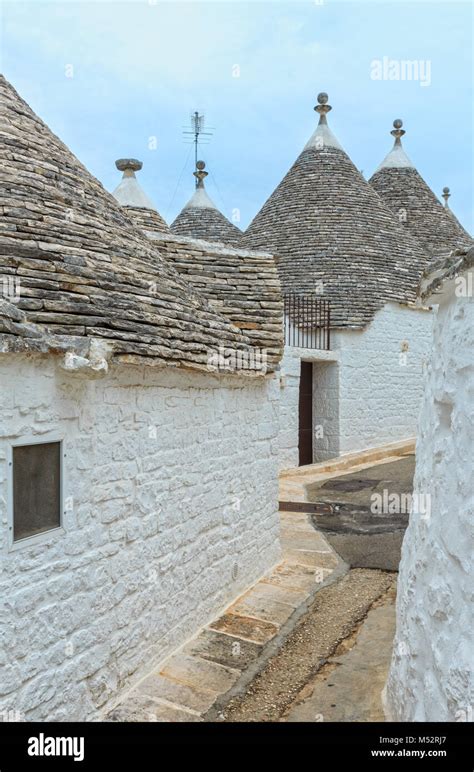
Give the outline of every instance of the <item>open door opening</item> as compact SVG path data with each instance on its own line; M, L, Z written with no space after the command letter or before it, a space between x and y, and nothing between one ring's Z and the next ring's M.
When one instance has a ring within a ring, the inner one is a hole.
M313 399L312 395L313 385L313 364L310 362L301 361L299 396L299 466L306 465L313 463Z

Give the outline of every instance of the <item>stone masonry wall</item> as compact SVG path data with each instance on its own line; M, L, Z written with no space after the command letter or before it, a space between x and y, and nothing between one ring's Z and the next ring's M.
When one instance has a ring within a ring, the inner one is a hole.
M281 362L280 397L280 424L279 447L280 469L286 469L298 466L299 455L298 448L298 433L299 389L301 360L313 361L313 425L322 424L325 432L324 439L320 440L315 438L313 444L315 460L319 460L318 455L318 449L324 452L328 429L328 424L325 418L333 410L334 404L332 399L334 395L337 404L337 362L338 354L334 352L285 346L284 355ZM325 374L329 376L325 404L316 404L315 397L317 389L326 381ZM328 433L334 430L337 419L337 408ZM321 412L328 411L324 417Z
M388 303L377 313L369 326L362 331L347 331L336 333L332 336L334 348L340 351L339 404L340 454L349 453L415 437L418 417L422 398L423 376L431 346L434 316L432 312Z
M313 364L313 462L322 462L338 456L340 445L339 412L339 363L335 362L320 361Z
M472 469L472 449L474 437L474 404L473 395L474 373L474 304L471 298L456 297L438 312L433 349L426 381L417 442L414 493L424 505L414 508L403 543L398 586L397 611L397 628L389 677L385 691L387 715L391 721L474 721L473 631L474 627L473 594L474 556Z
M332 331L330 352L301 349L286 346L280 369L284 378L280 399L280 469L298 466L298 411L300 359L313 360L313 423L323 425L323 439L313 436L314 461L323 461L338 455L376 447L414 437L421 400L423 373L431 345L434 314L426 310L404 307L389 302L374 317L368 327L363 330Z
M0 711L18 711L28 720L82 720L100 717L123 691L217 614L279 560L279 541L277 479L278 388L274 378L255 379L161 370L150 367L115 367L100 381L64 374L53 357L4 356L0 358L0 643ZM65 438L65 532L47 535L41 543L9 550L7 515L8 480L7 453L10 441L35 435L48 439L52 432Z

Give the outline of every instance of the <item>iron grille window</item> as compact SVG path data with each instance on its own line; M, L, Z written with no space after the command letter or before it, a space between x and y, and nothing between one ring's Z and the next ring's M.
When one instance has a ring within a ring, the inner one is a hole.
M12 462L13 530L13 538L14 542L60 527L61 523L61 442L49 442L12 447Z
M313 349L330 350L330 302L314 295L285 294L284 299L285 327L285 345Z

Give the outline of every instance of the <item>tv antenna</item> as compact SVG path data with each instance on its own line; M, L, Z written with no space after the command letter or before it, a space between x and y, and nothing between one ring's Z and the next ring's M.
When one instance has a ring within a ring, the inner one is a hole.
M212 136L213 127L205 127L205 117L197 111L194 111L190 117L190 126L184 128L185 142L188 144L194 144L195 150L195 167L197 167L198 157L198 145L208 144L210 140L208 138ZM196 178L196 188L198 184L198 180Z

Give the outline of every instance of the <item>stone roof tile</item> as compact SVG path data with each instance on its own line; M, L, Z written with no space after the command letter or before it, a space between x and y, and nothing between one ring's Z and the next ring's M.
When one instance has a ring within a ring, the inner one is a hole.
M20 282L19 298L6 297L0 309L0 351L65 351L87 357L93 349L106 349L114 361L172 365L207 369L210 353L222 346L249 353L253 347L248 337L207 302L158 251L115 200L35 114L5 79L0 76L0 93L3 108L0 118L0 204L3 214L0 235L0 271L4 281Z
M444 207L411 162L406 163L407 157L401 144L401 137L406 133L402 128L402 121L398 119L393 123L394 129L390 132L395 138L394 146L369 180L370 184L398 218L407 231L417 239L431 255L442 254L455 248L466 247L473 243L472 239L449 209Z
M196 239L148 231L149 237L156 241L162 254L198 292L207 298L211 306L237 326L251 341L253 345L265 352L268 368L275 366L281 358L283 345L282 332L283 307L280 283L274 259L271 254L243 249Z
M242 237L242 232L221 213L208 195L204 185L204 179L208 173L204 171L205 165L203 161L198 161L196 170L193 174L197 177L198 181L197 187L193 195L171 225L171 231L177 235L234 245L238 244Z
M327 126L326 114L330 109L326 94L319 94L316 110L321 115L318 128L291 168L251 223L243 238L243 245L257 249L265 249L279 256L278 267L284 292L306 293L316 292L331 303L331 324L335 327L363 328L386 301L414 302L419 278L428 258L425 252L397 221L393 214L356 168Z

